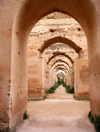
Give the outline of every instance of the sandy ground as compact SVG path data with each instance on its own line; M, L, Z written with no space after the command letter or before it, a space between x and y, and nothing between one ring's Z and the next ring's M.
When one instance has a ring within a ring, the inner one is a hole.
M63 87L59 87L54 94L50 95L48 95L48 97L46 100L42 101L32 101L28 102L28 112L30 116L28 120L25 120L17 127L16 132L95 132L93 124L91 124L89 120L87 115L90 110L89 101L78 101L73 99L73 95L72 94L68 94L65 92Z
M56 89L54 94L48 94L47 99L74 99L74 95L72 94L66 93L66 91L64 87L60 86L58 86L60 87Z

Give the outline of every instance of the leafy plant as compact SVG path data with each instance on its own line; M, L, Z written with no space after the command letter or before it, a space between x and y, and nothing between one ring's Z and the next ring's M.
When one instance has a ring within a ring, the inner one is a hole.
M11 132L8 128L3 132Z
M72 88L70 88L70 84L68 87L67 85L65 86L66 92L70 93L74 93L74 87Z
M23 113L23 118L24 120L28 119L29 115L28 116L27 111L25 111L24 115Z
M90 98L85 98L81 99L77 99L79 100L82 101L80 100L86 101L90 101Z
M39 101L39 99L27 99L27 101Z
M93 124L95 122L95 118L92 116L90 116L90 119Z
M55 91L59 86L58 82L57 84L56 84L47 91L46 90L46 94L50 93L54 93Z
M100 132L100 115L98 116L96 116L96 118L94 122L95 128L97 132Z
M91 122L94 124L95 128L96 131L99 132L100 132L100 114L99 116L95 116L95 117L91 115L91 112L89 112L88 117L89 117Z
M70 84L68 87L65 80L64 82L64 78L57 77L58 79L58 85L63 85L64 88L65 86L66 92L70 93L74 93L74 87L70 88ZM74 71L74 69L71 70Z
M91 117L91 110L88 114L88 117Z

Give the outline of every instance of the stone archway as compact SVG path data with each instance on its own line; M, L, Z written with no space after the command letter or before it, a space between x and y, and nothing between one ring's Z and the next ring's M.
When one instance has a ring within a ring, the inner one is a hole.
M64 71L67 75L66 69L62 67L57 67L55 70L57 73L60 69L60 71Z
M60 64L56 65L53 69L54 70L59 67L63 68L67 70L68 70L66 66L62 64Z
M68 70L68 68L65 64L61 63L59 63L53 67L52 68L53 70L57 68L58 66L62 66L63 67L67 70Z
M67 38L62 37L58 36L60 37L55 37L48 40L44 42L44 43L39 50L41 53L42 54L46 48L47 48L53 44L60 42L69 46L75 50L77 54L78 53L83 49L78 46L72 41Z
M48 65L50 61L57 56L64 56L69 59L72 64L74 63L74 62L71 57L64 53L60 52L56 52L52 54L55 54L49 58L47 63Z
M66 61L59 59L57 60L53 63L51 67L53 67L56 63L61 62L66 64L66 66L67 64L69 68L69 65Z
M57 73L58 74L62 72L64 75L65 76L66 75L65 71L61 70L61 71L58 70L56 74L57 77Z
M55 61L58 60L62 60L67 62L70 68L71 66L72 68L72 64L73 65L67 57L58 55L59 56L54 57L49 63L48 66L52 66Z

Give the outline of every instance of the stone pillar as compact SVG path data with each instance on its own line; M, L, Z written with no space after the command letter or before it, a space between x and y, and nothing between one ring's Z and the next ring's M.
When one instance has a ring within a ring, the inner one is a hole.
M47 66L45 62L44 58L42 58L42 92L41 93L42 97L45 97L46 94L45 87L46 80L45 75L45 71Z
M51 68L49 67L47 67L46 76L46 90L49 90L51 86Z
M70 84L70 71L68 71L67 78L67 86L71 85Z
M74 86L74 68L72 66L70 69L70 88L73 88Z
M41 99L44 95L44 80L45 82L44 77L44 62L43 58L33 57L35 58L31 57L28 59L28 97L33 99L36 98Z
M53 87L55 85L56 79L56 75L54 71L53 72Z
M52 69L51 72L51 86L54 86L55 85L56 77L55 73Z
M82 50L80 50L78 54L78 58L83 58L84 56L84 51Z
M41 52L39 48L38 51L38 57L41 57Z
M53 86L53 71L51 69L51 86Z
M77 59L75 60L74 71L74 75L75 73L74 78L74 84L75 94L75 98L80 99L84 99L89 98L89 69L88 62L88 58L86 57L87 58L83 58Z
M70 67L68 72L67 75L67 86L71 85L70 86L70 88L73 88L74 86L74 68L72 67Z

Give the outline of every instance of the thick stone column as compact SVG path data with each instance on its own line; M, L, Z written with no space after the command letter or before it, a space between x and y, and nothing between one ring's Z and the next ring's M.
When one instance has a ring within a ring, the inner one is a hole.
M47 67L46 76L46 90L49 90L51 86L51 67Z
M45 83L44 74L44 62L43 58L33 57L35 58L31 57L30 57L28 61L28 97L31 98L36 98L41 99L44 95L44 90L45 92L44 87L44 81Z
M74 70L75 74L74 76L74 80L75 84L74 82L75 94L75 98L80 99L90 98L89 97L89 69L88 62L88 58L87 57L85 58L76 59L75 61Z
M53 70L53 87L55 85L56 79L56 74Z
M51 86L54 86L53 74L53 71L51 69Z
M70 88L73 88L74 86L74 68L72 66L70 69Z
M38 51L38 57L41 57L41 52L39 48Z
M72 67L70 67L68 72L67 75L67 86L71 85L70 86L70 88L74 87L74 68Z
M70 68L67 74L67 86L69 86L71 81L71 79Z
M80 50L78 54L78 58L83 58L84 56L84 51L82 50Z

